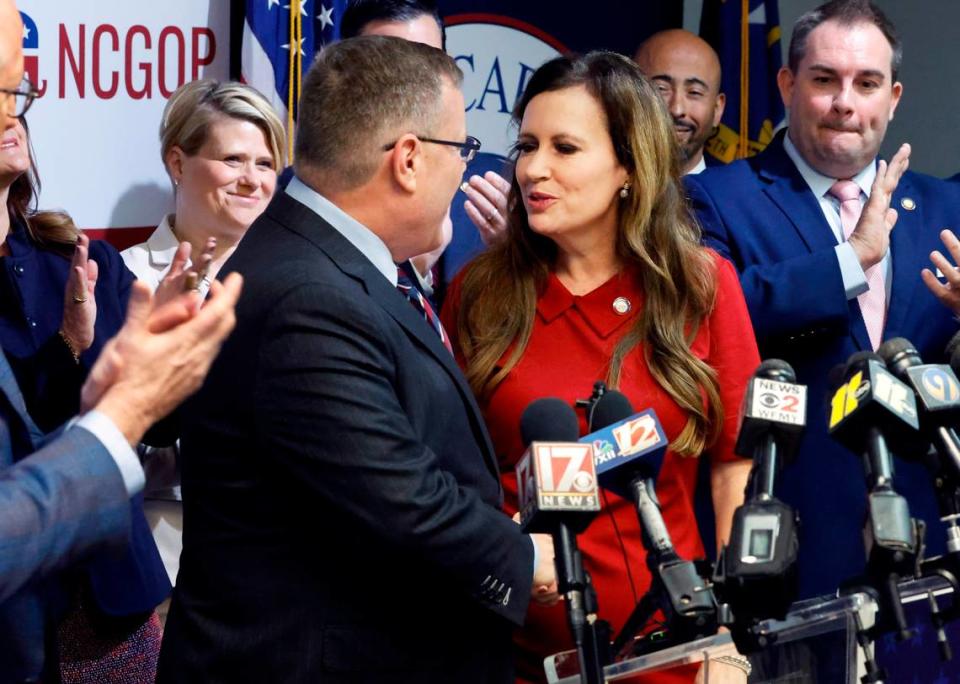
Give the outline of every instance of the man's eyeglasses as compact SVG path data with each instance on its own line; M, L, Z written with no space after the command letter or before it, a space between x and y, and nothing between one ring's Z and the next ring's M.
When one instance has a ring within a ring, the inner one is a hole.
M14 110L12 114L7 110L8 115L16 117L22 117L27 111L39 93L28 79L24 77L18 89L0 88L0 92L8 98L13 96L14 100Z
M468 163L474 159L481 146L481 141L475 137L467 135L465 141L460 142L429 138L427 137L417 136L420 141L450 146L459 148L459 154L463 162ZM397 141L383 146L383 151L389 151L395 146Z

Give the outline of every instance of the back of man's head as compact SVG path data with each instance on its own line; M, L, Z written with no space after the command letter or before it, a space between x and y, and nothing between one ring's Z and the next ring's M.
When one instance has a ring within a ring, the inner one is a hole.
M802 15L794 25L788 53L788 68L796 74L806 53L807 40L814 29L828 21L832 21L844 26L852 26L865 23L876 26L890 44L892 52L891 74L893 82L897 81L899 71L902 61L902 45L894 25L884 13L870 0L831 0Z
M362 36L325 46L312 65L303 84L295 142L295 164L298 175L310 178L329 192L350 190L361 186L372 177L383 158L383 147L408 131L426 136L434 128L441 113L444 81L458 88L463 75L453 60L443 52L422 44L385 36Z
M372 25L393 24L405 24L426 17L435 22L439 31L441 43L436 47L445 48L445 32L435 0L349 0L340 24L340 35L342 39L351 38L369 33L368 27Z

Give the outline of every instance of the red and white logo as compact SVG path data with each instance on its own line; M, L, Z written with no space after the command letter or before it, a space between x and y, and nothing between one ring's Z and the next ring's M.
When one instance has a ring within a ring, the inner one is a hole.
M638 453L657 446L661 443L662 439L657 427L656 421L652 415L645 414L614 428L613 433L621 456L626 456Z

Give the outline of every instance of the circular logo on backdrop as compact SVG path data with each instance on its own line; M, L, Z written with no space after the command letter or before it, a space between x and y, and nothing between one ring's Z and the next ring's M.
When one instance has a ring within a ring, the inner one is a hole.
M505 16L481 13L452 15L445 18L448 54L454 59L464 74L463 86L467 132L481 140L481 150L464 171L464 179L492 171L511 181L512 171L506 161L517 135L510 125L512 110L534 72L542 63L567 51L564 45L545 32L530 24ZM443 277L448 280L471 258L485 249L482 238L465 213L464 207L465 195L458 192L451 206L451 217L454 228L453 242L444 254Z
M531 75L542 63L561 54L565 49L561 43L536 27L509 17L490 14L463 14L446 17L447 51L454 59L464 74L463 88L468 133L480 139L483 146L479 156L494 155L502 159L507 157L517 134L510 129L510 116Z

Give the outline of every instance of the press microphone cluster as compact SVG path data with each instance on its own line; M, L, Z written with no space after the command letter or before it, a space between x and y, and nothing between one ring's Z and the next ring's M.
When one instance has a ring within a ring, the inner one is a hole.
M867 485L867 513L864 525L864 540L867 562L864 581L879 593L880 611L874 632L895 631L901 640L910 636L898 587L899 579L915 576L922 537L917 521L911 517L907 500L896 492L893 485L894 463L891 450L903 457L913 457L926 451L917 432L919 425L915 395L911 388L889 372L882 357L872 352L857 352L850 357L840 383L831 399L828 426L830 434L852 451L862 454ZM879 672L867 672L872 677L880 677ZM873 665L868 657L868 671Z

